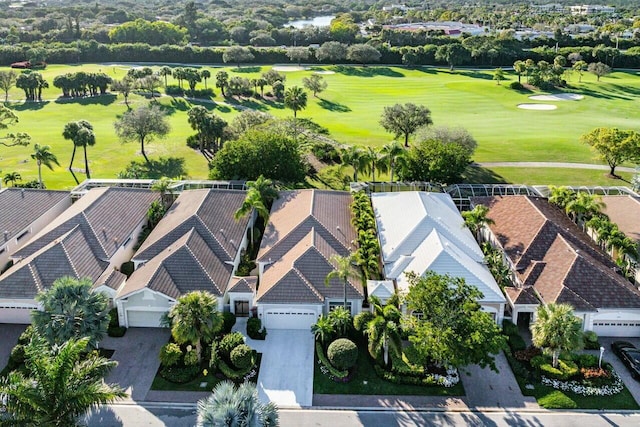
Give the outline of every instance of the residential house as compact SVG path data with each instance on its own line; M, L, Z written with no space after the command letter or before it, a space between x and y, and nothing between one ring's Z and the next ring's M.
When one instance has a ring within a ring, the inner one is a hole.
M484 262L484 256L471 232L465 225L462 217L450 196L445 193L406 191L408 192L372 193L371 199L378 229L385 278L394 281L399 292L409 291L410 283L406 273L411 272L421 276L430 271L440 274L463 278L465 282L478 288L483 296L479 301L483 310L491 314L498 323L502 321L506 301L498 285Z
M362 281L351 277L345 282L334 278L325 286L325 278L337 265L330 259L334 256L347 256L355 250L356 232L351 222L351 208L352 198L349 192L326 191L307 189L281 192L279 198L273 204L269 221L266 227L257 259L260 277L255 300L258 315L267 329L309 329L322 314L326 314L335 307L344 305L345 291L348 308L353 316L361 311L364 294ZM358 274L354 265L353 276Z
M549 203L546 199L532 196L498 196L473 198L472 205L483 204L491 208L487 216L494 222L484 230L484 237L494 245L504 251L508 263L514 273L515 287L504 288L514 323L528 324L533 318L536 309L540 304L555 303L566 303L573 306L575 314L582 319L584 330L592 330L601 336L640 336L640 292L618 273L616 264L592 241L590 237L568 218L564 212Z
M0 240L0 272L5 268L10 260L10 254L16 251L26 244L33 236L71 205L71 200L69 192L32 189L12 188L5 188L0 190L0 232L3 236Z
M225 303L230 305L230 310L237 315L248 315L255 287L255 278L233 278L242 254L248 243L247 232L253 221L250 215L236 222L233 215L241 206L245 198L245 191L228 190L200 189L182 192L165 216L157 225L132 258L136 269L119 292L116 300L120 325L128 327L159 327L162 315L169 311L180 296L192 291L208 291L217 297L219 311L224 310Z
M159 194L146 190L119 188L94 188L50 222L23 247L11 255L14 265L0 276L0 323L30 323L30 311L37 308L35 297L38 292L48 289L56 279L65 276L90 279L94 284L94 290L105 292L112 300L125 278L119 270L124 262L128 261L133 253L133 248L146 221L146 214L152 201L159 199Z

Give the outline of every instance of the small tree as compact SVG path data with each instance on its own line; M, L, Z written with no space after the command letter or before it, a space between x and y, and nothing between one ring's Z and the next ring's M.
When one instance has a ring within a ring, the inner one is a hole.
M254 58L254 56L248 48L237 46L231 46L224 51L223 56L223 61L226 63L236 63L237 67L240 68L240 63L251 62Z
M2 180L5 185L8 185L10 182L12 186L16 185L17 181L22 181L22 177L20 173L15 171L13 171L5 174Z
M472 210L468 211L463 211L462 214L466 226L472 231L478 241L479 239L479 235L482 228L487 225L493 224L495 222L493 220L487 217L488 211L489 213L489 208L484 205L476 205Z
M292 110L295 118L297 117L297 111L301 110L306 108L307 102L307 95L305 91L301 88L297 86L293 86L286 90L285 93L284 103L286 107Z
M518 76L518 83L521 83L521 76L526 73L527 69L526 64L524 61L519 60L514 62L514 71Z
M587 63L582 60L578 60L573 64L572 69L579 74L579 82L581 82L581 80L583 73L587 68Z
M144 106L126 112L122 116L115 124L115 129L118 136L124 143L134 141L139 142L141 146L141 154L149 164L149 160L145 152L144 142L150 142L154 137L163 138L170 132L170 126L163 111L156 105L151 106Z
M552 366L557 368L559 356L561 351L571 352L582 348L583 344L582 322L580 318L576 317L571 306L567 304L550 304L539 306L536 313L536 319L530 326L533 344L538 347L543 348L552 355Z
M303 78L303 83L304 87L312 92L314 97L317 97L317 94L325 90L328 85L324 78L318 74L313 74L308 78Z
M503 70L501 69L503 68L498 68L494 70L493 78L497 83L499 86L501 83L501 81L505 79L505 75Z
M6 147L19 146L27 146L30 142L30 137L28 134L19 132L20 133L10 133L0 137L0 144ZM10 109L3 105L0 108L0 130L6 129L10 126L18 123L18 116Z
M364 67L368 63L378 62L381 57L381 53L374 47L370 45L366 44L356 44L348 47L347 52L347 59L354 62L359 63Z
M289 47L286 52L287 57L293 62L297 62L298 66L301 66L301 61L306 60L310 57L310 50L306 47Z
M355 261L353 255L346 256L332 255L329 261L333 264L334 268L331 272L329 272L325 278L325 285L329 286L332 279L338 279L343 282L344 290L344 309L348 311L347 298L347 288L349 283L349 279L359 279L360 277L353 265Z
M136 85L134 80L126 75L122 80L118 80L114 81L111 85L111 89L116 92L118 92L122 94L124 98L125 104L128 110L130 106L128 102L128 98L130 94L135 88Z
M215 74L216 81L216 87L221 89L222 97L226 97L225 93L225 89L228 85L229 79L229 74L225 71L220 71Z
M5 103L9 102L8 101L8 93L15 85L17 81L17 73L13 70L6 71L0 71L0 89L4 90L5 96Z
M433 123L431 117L431 112L427 107L420 105L416 105L411 102L406 104L396 104L390 107L385 107L381 118L380 123L386 131L394 134L396 138L404 135L404 146L408 147L408 141L410 136L421 126L427 126Z
M616 177L615 172L615 168L620 164L626 161L640 161L640 134L632 130L622 130L615 128L605 128L601 127L593 130L586 134L582 135L581 141L591 146L598 154L598 158L606 162L610 168L610 175Z
M470 53L462 44L458 43L450 43L438 47L435 54L435 60L446 62L449 66L451 71L453 71L455 65L458 65L463 63L470 58Z
M607 75L611 72L611 68L607 65L601 62L596 62L598 63L590 63L588 67L588 71L593 74L597 77L597 81L599 82L601 77Z

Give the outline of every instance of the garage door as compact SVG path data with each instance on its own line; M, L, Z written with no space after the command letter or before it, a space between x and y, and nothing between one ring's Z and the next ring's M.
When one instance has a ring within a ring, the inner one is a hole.
M127 315L128 327L152 327L157 328L161 327L160 323L163 312L148 311L144 311L128 310Z
M593 331L597 333L600 336L623 337L636 337L640 336L640 321L627 320L597 320L593 322Z
M25 324L31 324L31 318L30 316L34 308L12 307L4 307L0 306L0 323Z
M291 308L285 308L281 309L269 309L265 314L264 324L267 329L304 329L309 330L312 325L316 323L317 317L316 313L311 310L307 310Z

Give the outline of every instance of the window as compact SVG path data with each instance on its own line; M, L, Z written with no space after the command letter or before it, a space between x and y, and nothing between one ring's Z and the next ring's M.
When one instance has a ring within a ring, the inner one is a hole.
M423 317L423 313L420 311L416 310L414 311L410 314L418 319L422 319Z
M330 301L329 304L329 312L333 311L334 310L338 307L344 307L344 301L340 302L336 301ZM352 310L352 304L349 300L347 303L347 309L350 313Z

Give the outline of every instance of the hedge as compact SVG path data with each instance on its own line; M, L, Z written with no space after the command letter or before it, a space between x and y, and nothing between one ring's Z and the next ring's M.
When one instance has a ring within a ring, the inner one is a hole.
M323 351L322 346L319 342L315 343L316 354L322 366L323 366L328 370L331 375L339 379L347 378L349 371L342 371L335 368L329 361Z
M374 365L374 368L377 375L383 379L393 383L399 384L420 385L426 385L428 386L439 385L438 380L437 382L433 376L428 376L424 377L408 375L402 375L387 371L378 365Z
M247 324L246 331L248 336L252 339L260 340L264 340L267 334L266 328L262 328L261 319L252 317L247 320Z
M257 353L254 351L252 351L251 363L248 367L244 369L240 369L236 370L231 367L223 360L219 359L217 367L226 378L236 381L244 378L253 368L257 362Z

